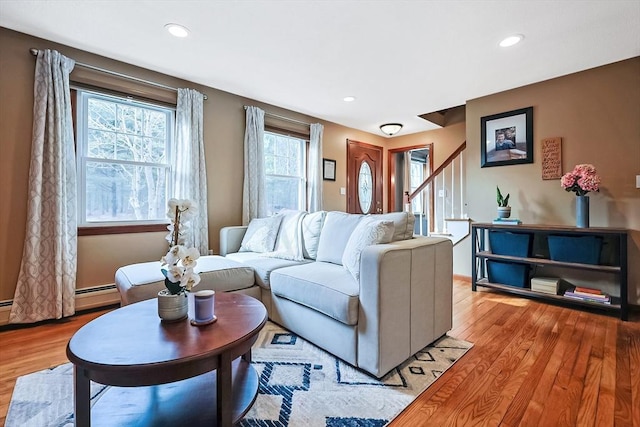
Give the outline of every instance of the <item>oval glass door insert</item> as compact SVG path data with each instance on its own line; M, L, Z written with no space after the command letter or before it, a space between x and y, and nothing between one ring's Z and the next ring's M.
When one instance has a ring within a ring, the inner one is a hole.
M359 201L361 210L364 214L368 214L371 208L372 200L372 191L373 181L372 172L370 167L367 162L362 161L359 172L358 183L358 189Z

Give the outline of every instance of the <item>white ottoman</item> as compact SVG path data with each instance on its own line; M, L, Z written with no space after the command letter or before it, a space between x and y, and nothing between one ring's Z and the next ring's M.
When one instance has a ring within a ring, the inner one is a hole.
M202 256L198 260L195 272L199 273L201 281L193 290L238 291L253 296L260 300L260 288L255 283L254 269L248 266L221 256ZM158 292L165 288L164 281L164 276L161 271L161 261L154 261L129 265L119 268L115 275L115 284L120 294L122 306L157 297Z

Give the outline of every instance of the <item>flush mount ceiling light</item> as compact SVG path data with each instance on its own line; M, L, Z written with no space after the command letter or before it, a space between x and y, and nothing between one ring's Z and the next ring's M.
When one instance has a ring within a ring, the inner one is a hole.
M342 99L346 102L351 102L355 101L356 98L353 96L347 96Z
M509 47L514 45L518 43L524 39L524 36L520 34L517 34L507 37L498 44L502 47Z
M170 23L165 25L166 30L172 35L176 37L183 38L188 36L189 34L189 30L185 27L181 25L173 23Z
M391 136L397 133L402 129L403 125L399 123L388 123L380 126L380 130L385 134L389 136Z

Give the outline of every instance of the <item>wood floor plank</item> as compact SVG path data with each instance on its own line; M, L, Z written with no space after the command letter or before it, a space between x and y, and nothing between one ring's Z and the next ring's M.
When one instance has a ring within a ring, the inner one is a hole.
M632 397L632 402L631 407L633 412L632 417L632 426L640 426L640 327L636 325L623 326L632 328L630 335L629 353L630 367L630 377Z
M618 330L616 346L616 375L614 425L619 426L632 426L633 411L631 404L632 399L631 382L631 371L629 355L631 340L629 333L629 329L621 325Z
M449 425L476 425L509 427L566 425L572 421L577 427L625 425L640 426L640 315L632 313L630 322L623 322L613 316L561 307L484 289L472 293L469 282L455 280L452 336L471 341L475 346L446 372L391 423L389 427L439 427ZM4 424L16 377L67 362L65 347L74 332L89 321L108 310L87 313L64 320L15 329L0 329L0 425Z
M616 359L617 347L617 323L607 319L608 326L606 333L604 348L600 386L598 397L598 405L596 417L596 426L601 427L614 426L615 395L616 397Z

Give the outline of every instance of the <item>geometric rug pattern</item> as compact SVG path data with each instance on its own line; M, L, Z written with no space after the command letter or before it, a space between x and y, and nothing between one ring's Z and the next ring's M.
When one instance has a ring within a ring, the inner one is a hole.
M379 380L347 364L303 339L271 322L267 322L252 349L252 363L260 378L259 392L255 403L246 416L237 425L241 427L377 427L385 426L473 346L470 343L445 336L412 357ZM19 377L16 383L6 420L6 427L73 427L73 366L69 363L54 368ZM109 387L91 382L92 404L108 391Z

